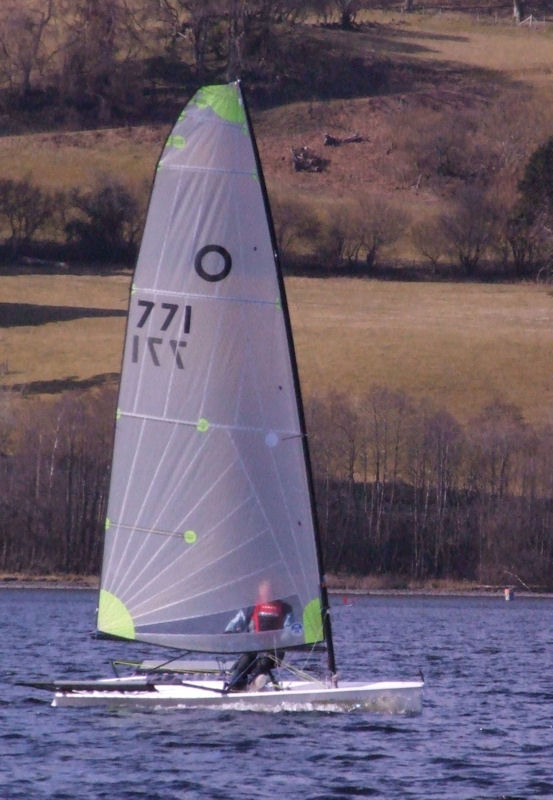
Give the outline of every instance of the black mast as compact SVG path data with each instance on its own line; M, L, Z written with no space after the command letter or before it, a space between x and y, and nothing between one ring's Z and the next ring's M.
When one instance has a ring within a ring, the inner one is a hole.
M318 520L315 501L314 486L301 391L287 299L271 210L260 158L249 111L240 80L236 84L240 93L252 143L268 224L281 297L296 396L311 508L314 529L317 558L319 571L323 621L323 630L327 647L328 667L332 676L336 676L336 666L326 581L324 570Z

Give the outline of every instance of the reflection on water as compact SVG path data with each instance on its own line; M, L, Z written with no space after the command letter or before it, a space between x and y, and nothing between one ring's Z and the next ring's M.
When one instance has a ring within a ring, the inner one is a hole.
M552 729L553 667L551 623L553 600L522 598L506 604L502 595L491 598L354 597L350 605L337 598L333 606L333 625L340 673L352 679L416 678L421 670L426 680L423 715L408 717L364 714L219 712L215 711L106 711L91 709L51 709L46 694L14 685L16 681L67 677L84 678L110 674L109 660L157 654L141 647L90 639L97 595L87 591L26 590L0 589L0 661L4 682L0 721L0 783L2 800L135 799L227 798L239 794L250 800L278 797L312 800L360 797L397 798L553 798L553 743Z

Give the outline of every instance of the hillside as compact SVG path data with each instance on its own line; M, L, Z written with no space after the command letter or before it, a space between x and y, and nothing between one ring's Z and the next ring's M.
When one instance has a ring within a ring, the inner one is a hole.
M325 224L338 207L351 213L368 196L402 209L408 216L404 232L387 258L422 260L413 243L413 231L421 221L433 218L451 203L463 173L481 162L496 193L508 204L513 200L517 181L530 154L548 135L553 126L552 90L549 72L553 48L550 25L516 26L502 17L437 13L396 14L373 11L355 32L299 24L285 42L287 48L305 52L305 61L285 61L289 73L268 85L248 85L257 137L269 189L276 204L298 201ZM84 131L61 130L0 138L1 177L19 178L27 174L40 186L55 190L92 187L101 176L122 180L145 200L159 152L169 129L169 122L98 128ZM321 173L295 172L291 162L291 147L309 146L328 162ZM322 145L325 132L339 138L359 133L362 141L333 148ZM455 159L451 175L444 174L443 159ZM187 92L183 91L177 106L185 103Z
M446 14L394 15L374 12L359 31L311 28L309 34L329 56L329 66L341 65L343 76L332 74L332 97L299 99L269 107L252 97L254 122L268 186L274 205L293 200L325 220L369 196L405 209L411 221L387 258L418 265L422 256L414 250L412 231L448 204L454 180L421 171L421 145L432 154L447 131L468 130L469 155L485 150L502 156L494 173L497 191L508 197L529 153L546 134L553 119L549 73L553 46L549 26L517 27L503 20ZM416 286L393 284L312 281L289 280L293 321L298 341L299 359L308 394L337 387L358 394L377 382L427 397L465 419L499 396L518 404L532 420L548 420L552 388L548 370L550 297L542 287ZM33 392L89 385L119 370L129 272L107 278L83 274L40 275L41 269L26 267L0 278L0 299L5 327L0 343L1 382L8 387L34 384ZM134 185L144 198L168 127L165 123L81 131L58 131L0 138L1 173L8 178L28 173L37 184L54 189L92 186L99 175L111 175ZM308 145L329 160L321 173L295 172L291 164L290 148ZM325 148L323 136L326 132L341 138L357 132L363 141ZM38 319L29 320L30 306L47 306Z

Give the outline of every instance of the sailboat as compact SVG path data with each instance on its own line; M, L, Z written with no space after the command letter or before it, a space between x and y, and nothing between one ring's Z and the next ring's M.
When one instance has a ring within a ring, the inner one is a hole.
M157 166L142 243L132 284L119 394L97 619L97 635L174 649L177 655L133 664L128 674L89 681L49 681L54 706L208 707L251 709L355 709L413 713L420 711L423 680L363 682L338 681L315 512L307 439L284 286L279 265L268 200L252 126L240 83L202 87L186 106L166 142ZM232 664L243 653L263 653L273 661L265 685L252 684L232 692ZM327 663L316 673L306 671L322 649Z

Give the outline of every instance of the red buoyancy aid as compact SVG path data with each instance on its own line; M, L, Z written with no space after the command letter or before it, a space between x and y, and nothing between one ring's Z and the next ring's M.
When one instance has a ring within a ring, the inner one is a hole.
M284 625L285 613L284 605L280 600L270 601L271 602L260 603L255 606L252 615L253 631L258 632L281 629Z

